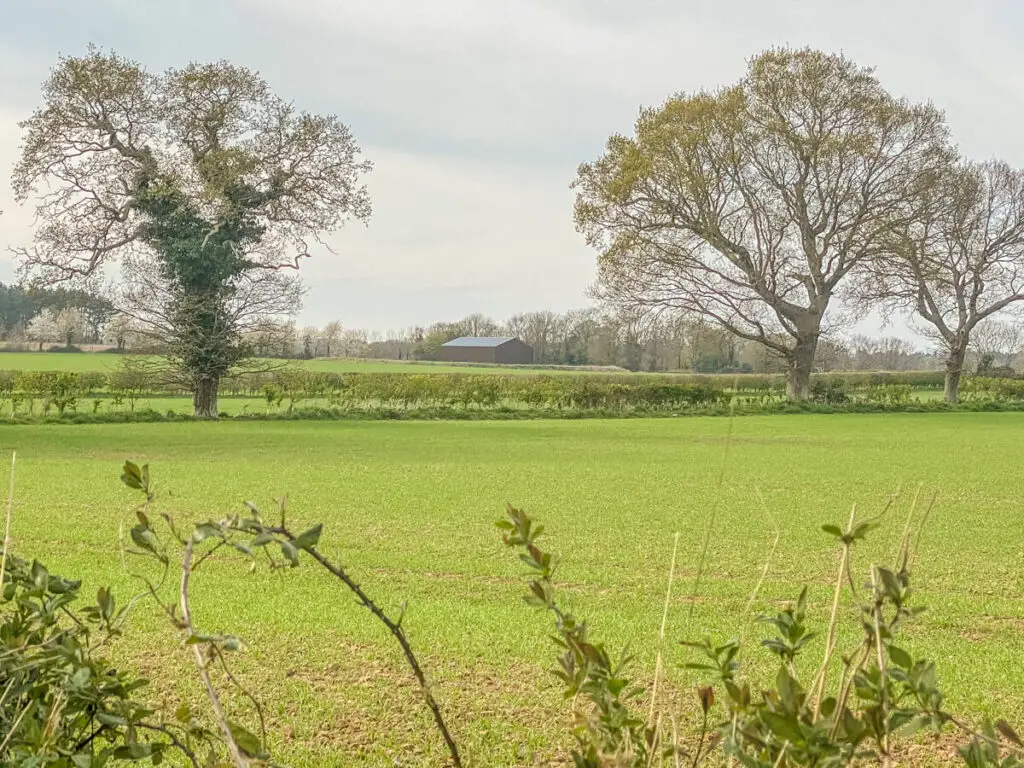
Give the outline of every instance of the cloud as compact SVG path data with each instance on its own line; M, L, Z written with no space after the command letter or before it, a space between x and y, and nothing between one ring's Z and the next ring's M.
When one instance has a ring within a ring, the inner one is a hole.
M303 267L313 291L345 296L344 302L309 303L309 317L316 322L332 319L331 309L350 325L393 327L427 323L440 318L455 318L477 311L502 317L525 309L581 305L583 292L593 277L593 255L571 227L572 194L564 178L451 158L433 158L370 146L365 151L376 167L368 182L376 205L369 228L355 225L331 236L330 245L335 254L320 253Z
M522 309L578 306L594 273L594 258L572 228L570 182L579 163L597 157L609 133L629 131L640 106L657 104L673 92L714 88L737 80L748 57L771 45L811 46L844 53L876 69L891 91L915 100L930 99L947 111L954 133L967 153L980 157L997 155L1024 166L1016 133L1024 120L1024 86L1016 76L1024 67L1024 52L1015 45L1024 24L1024 11L1008 0L922 0L841 2L837 0L634 0L516 0L499 4L490 0L185 0L157 5L129 0L36 0L21 4L0 29L0 63L5 75L0 97L0 165L9 167L17 152L17 132L11 125L34 105L39 84L59 52L80 52L89 41L111 46L155 69L197 60L227 59L261 70L275 89L305 109L338 113L349 125L377 167L369 180L376 211L368 229L347 228L330 239L338 255L318 254L305 268L310 287L304 319L319 322L336 317L349 325L399 326L480 311L500 316ZM0 196L0 246L25 238L26 214L14 212L5 184Z

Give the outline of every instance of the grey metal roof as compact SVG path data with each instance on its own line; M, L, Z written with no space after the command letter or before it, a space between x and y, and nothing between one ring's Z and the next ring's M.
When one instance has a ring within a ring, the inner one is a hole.
M450 341L442 345L446 347L497 347L516 339L513 337L461 337Z

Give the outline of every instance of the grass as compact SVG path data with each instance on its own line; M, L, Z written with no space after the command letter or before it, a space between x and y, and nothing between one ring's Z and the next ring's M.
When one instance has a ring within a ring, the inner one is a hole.
M887 495L902 486L905 495L855 558L862 573L871 559L892 558L916 484L939 496L918 553L916 601L930 608L908 628L905 646L935 658L951 709L968 714L990 712L1024 721L1024 677L1018 673L1024 598L1019 530L1024 414L952 413L615 421L478 423L246 423L3 427L0 450L18 449L14 536L16 552L86 581L86 593L112 582L122 603L133 592L120 567L117 536L136 499L117 480L124 458L151 463L163 509L194 519L223 515L248 499L272 508L272 499L288 493L295 527L323 521L322 549L348 565L364 586L391 610L408 600L406 626L473 766L541 765L565 752L568 708L545 670L554 662L546 620L521 604L523 572L492 526L508 501L525 507L548 527L547 547L563 555L560 573L573 603L612 649L628 644L646 675L652 670L674 531L681 534L666 661L672 687L682 692L684 718L694 718L694 677L679 666L689 658L674 640L744 635L748 658L764 658L754 647L766 630L752 619L811 583L812 618L824 630L836 557L819 525L845 521L853 502L865 517L881 508ZM339 586L309 566L282 575L248 574L243 562L208 560L194 579L195 614L201 631L238 633L249 643L238 669L247 682L262 686L277 758L295 767L442 765L444 754L397 651L379 626ZM176 674L159 690L169 700L201 700L185 651L152 606L142 603L116 654L147 672L169 663ZM781 539L759 599L745 611L777 524ZM709 524L712 533L699 593L693 592L698 554ZM932 764L942 755L927 742L915 761ZM842 618L852 627L857 613L846 602ZM821 650L821 637L811 644L815 662Z

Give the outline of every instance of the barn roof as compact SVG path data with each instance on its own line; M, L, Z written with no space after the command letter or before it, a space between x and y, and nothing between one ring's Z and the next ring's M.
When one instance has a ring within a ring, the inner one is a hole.
M514 337L460 337L441 345L447 347L498 347L508 342L516 340Z

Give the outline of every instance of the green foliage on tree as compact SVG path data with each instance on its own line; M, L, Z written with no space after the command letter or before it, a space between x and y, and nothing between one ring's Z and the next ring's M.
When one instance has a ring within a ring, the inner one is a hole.
M745 74L736 84L718 90L676 95L660 106L641 111L632 136L611 135L601 158L581 166L577 178L576 225L599 254L597 295L610 305L629 312L672 311L699 317L770 350L786 362L791 400L807 400L810 375L830 307L849 277L879 253L885 235L915 215L911 200L920 186L951 161L944 116L931 105L913 105L889 95L871 71L844 57L811 50L771 49L751 59Z
M228 63L194 64L155 75L124 57L91 48L85 56L61 58L43 87L43 106L22 124L25 146L12 180L20 202L33 200L42 225L35 232L35 247L19 251L24 269L39 281L88 280L114 260L122 261L121 307L157 340L194 395L196 416L216 418L219 381L252 353L244 337L296 311L301 293L293 273L321 237L351 218L367 219L371 205L360 178L368 169L347 127L335 116L305 113L271 93L265 81L255 72Z

